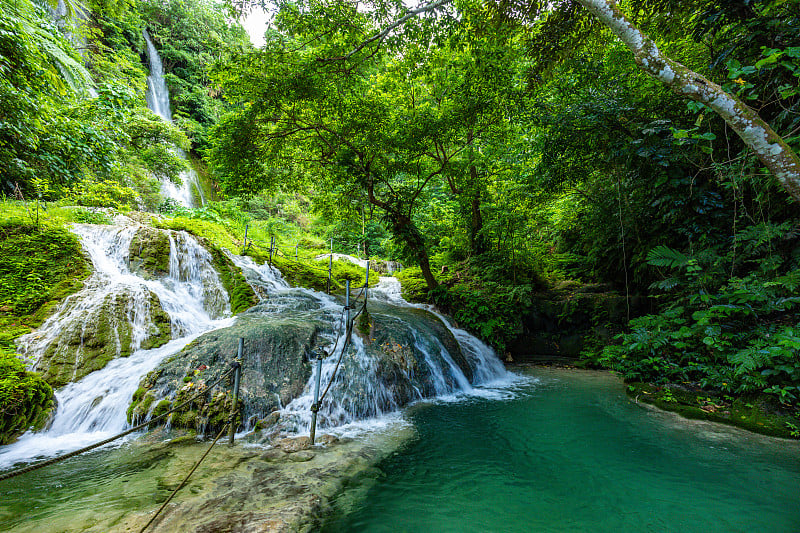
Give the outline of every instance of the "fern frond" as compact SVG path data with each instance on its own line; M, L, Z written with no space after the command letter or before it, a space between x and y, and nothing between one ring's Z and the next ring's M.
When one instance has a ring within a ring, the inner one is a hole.
M769 347L757 346L748 346L747 348L728 355L728 361L736 367L735 374L740 375L746 373L761 367L767 366L772 362L771 351Z
M685 267L689 262L691 258L688 256L678 251L663 245L659 245L648 252L647 257L648 264L655 266L674 268Z

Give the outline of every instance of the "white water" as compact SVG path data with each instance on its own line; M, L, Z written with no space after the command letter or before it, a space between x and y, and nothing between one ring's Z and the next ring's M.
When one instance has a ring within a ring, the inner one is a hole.
M0 468L6 468L18 462L57 455L107 438L126 429L126 409L143 376L204 332L233 325L234 318L219 318L229 314L228 300L206 252L189 234L170 231L170 274L160 279L144 279L128 268L128 252L137 224L112 226L76 225L74 229L96 269L82 290L64 301L56 313L32 334L20 339L19 348L32 361L37 361L50 345L57 345L65 330L79 327L110 298L129 296L130 307L127 316L133 326L132 355L115 359L105 367L57 391L58 410L47 431L24 434L16 443L0 448ZM321 375L323 387L332 379L330 394L319 413L319 429L346 435L355 435L397 422L399 405L378 378L378 361L370 356L361 338L355 334L339 368L335 369L342 345L322 360ZM434 394L444 400L460 399L466 395L493 396L497 389L519 380L506 371L491 349L464 331L453 328L440 316L456 337L475 372L471 384L438 340L414 333L414 346L433 377ZM319 335L333 347L344 322L343 307L331 296L304 288L290 288L277 270L267 265L257 265L249 258L228 254L263 300L258 311L283 316L296 313L331 325ZM173 341L153 350L136 349L151 332L147 309L153 293L171 318ZM281 417L293 423L295 432L306 433L310 426L310 413L317 370L316 365L302 395L283 407ZM400 297L399 282L393 278L382 278L379 286L371 291L372 296L400 306L413 306ZM423 392L415 388L411 400L425 400Z
M143 33L146 42L150 73L147 79L148 89L146 93L146 101L149 109L158 115L167 122L172 122L169 92L164 77L163 64L148 32L144 28ZM181 184L177 185L167 178L162 179L162 192L165 196L174 200L185 207L195 207L193 188L197 194L203 206L206 202L196 172L191 168L180 175ZM186 153L178 147L174 147L175 152L182 158L188 160Z
M337 370L336 365L342 350L341 339L335 351L323 359L321 367L321 382L323 391L328 382L333 380L328 397L318 415L319 428L343 434L356 434L394 419L399 408L391 392L380 385L378 361L367 353L363 340L357 335L352 335L350 346ZM493 388L501 388L519 381L519 377L506 371L492 349L465 331L452 327L446 319L437 313L458 341L465 356L473 368L473 384L469 381L438 339L429 340L415 333L415 351L421 355L433 379L436 396L443 396L453 399L467 395L490 396L498 394ZM308 310L309 302L333 324L333 331L323 332L321 336L333 346L344 323L343 307L331 296L306 289L290 288L277 270L267 265L257 265L248 257L230 256L236 265L241 268L253 288L263 298L269 312L286 313L288 308L297 309L297 299L305 301L304 309ZM310 427L314 385L318 371L314 361L311 375L302 395L282 408L281 420L292 420L297 433L306 433ZM423 307L410 304L400 297L400 284L396 278L382 277L378 286L370 291L371 296L401 307ZM424 400L423 392L416 389L414 399Z
M487 387L501 387L517 380L519 376L507 371L493 349L465 330L454 327L448 318L437 311L433 306L424 304L413 304L402 298L400 281L396 278L383 276L379 278L379 283L372 291L374 295L396 305L414 307L427 310L441 319L455 337L473 369L473 383Z
M19 339L18 347L33 363L33 368L49 346L55 344L58 350L68 350L74 347L60 345L64 331L83 328L98 313L109 298L128 297L130 306L126 315L133 327L132 355L115 359L101 369L56 391L58 406L55 416L48 430L38 433L27 433L14 444L0 448L0 469L20 461L60 454L104 439L126 428L126 410L141 378L167 357L175 353L203 332L231 325L234 319L224 317L230 314L228 298L211 263L210 255L189 235L181 232L170 232L170 273L162 279L144 279L128 269L128 249L138 226L99 226L82 224L73 226L93 264L94 272L85 283L85 288L65 300L55 314L48 319L39 330ZM162 307L171 319L173 340L157 349L137 350L138 346L152 331L148 311L151 293L156 295Z

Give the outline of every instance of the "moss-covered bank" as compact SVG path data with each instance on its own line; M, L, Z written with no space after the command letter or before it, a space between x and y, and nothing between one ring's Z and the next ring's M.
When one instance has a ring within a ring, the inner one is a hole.
M759 395L735 397L674 384L659 386L646 383L634 382L627 385L627 393L630 397L668 411L674 412L686 418L706 420L740 427L758 433L773 436L796 439L800 438L800 412L789 406L780 404L775 398L764 395Z
M90 273L91 269L77 238L67 230L59 227L36 226L13 221L0 222L0 444L8 443L30 427L39 428L46 423L54 406L52 387L37 373L26 371L24 363L18 358L13 340L39 326L53 311L59 301L83 288L83 281Z

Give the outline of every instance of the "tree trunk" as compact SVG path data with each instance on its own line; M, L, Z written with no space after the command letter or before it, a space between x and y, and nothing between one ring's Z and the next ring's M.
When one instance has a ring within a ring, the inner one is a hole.
M678 63L662 55L653 41L627 20L617 8L615 0L575 0L593 14L605 25L633 52L636 62L642 70L659 80L679 94L704 104L720 115L778 180L787 191L796 201L800 202L800 158L772 128L761 119L756 112L735 96L726 92L718 85Z
M387 214L395 237L403 240L409 248L411 254L419 265L429 291L433 289L439 285L431 271L427 250L424 239L409 216L405 215L402 211L395 206L378 198L374 191L374 183L367 170L367 176L366 184L368 196L371 205L379 207Z
M468 156L469 160L470 185L465 189L471 191L470 206L470 215L469 238L471 251L475 255L479 255L486 251L486 238L482 235L483 225L483 221L480 209L481 201L481 185L479 181L478 169L474 162L473 144L474 134L472 127L467 131L467 142L470 147Z
M402 214L390 212L391 221L395 235L400 236L404 241L408 247L413 257L417 262L425 279L428 290L433 289L439 285L432 273L430 266L429 258L423 237L410 218Z
M483 229L483 221L480 209L480 191L475 191L471 200L471 209L470 232L469 236L471 249L474 255L480 255L486 251L486 241L485 237L482 233Z

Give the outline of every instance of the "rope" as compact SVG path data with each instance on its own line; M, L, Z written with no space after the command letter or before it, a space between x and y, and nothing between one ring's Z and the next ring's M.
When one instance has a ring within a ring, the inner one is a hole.
M366 297L360 310L351 318L349 323L345 325L345 341L339 355L333 372L323 393L320 397L316 404L312 405L311 410L314 412L318 412L320 407L332 384L335 378L342 360L343 356L349 345L352 332L352 325L361 313L365 311L367 303ZM335 353L335 350L341 337L337 337L337 340L334 349L331 353ZM354 303L355 303L364 291L363 286L360 294L355 298Z
M142 533L151 525L181 488L185 485L190 477L203 461L217 442L229 427L227 423L217 435L212 443L206 451L195 464L193 467L183 480L156 512L147 523L139 532Z
M0 475L0 482L62 461L94 449L114 441L165 418L174 412L184 407L218 384L235 370L231 369L210 385L176 407L174 407L162 414L143 423L126 430L121 433L94 444L85 447L50 459L15 470Z
M277 250L275 255L282 255L286 259L293 262L300 264L308 268L324 272L328 272L328 268L318 267L314 266L288 256L284 252Z

